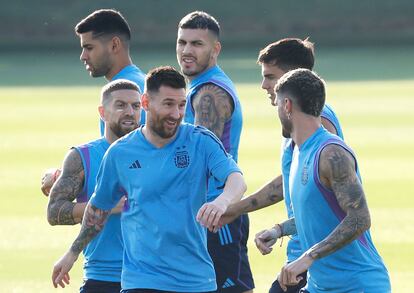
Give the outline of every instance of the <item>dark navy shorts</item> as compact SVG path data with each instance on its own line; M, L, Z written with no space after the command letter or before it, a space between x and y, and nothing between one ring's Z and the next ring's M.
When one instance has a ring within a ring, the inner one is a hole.
M85 280L83 284L80 288L80 293L119 293L121 290L121 283L119 282L97 281L99 280L87 279L89 280Z
M287 291L283 291L279 284L278 280L277 279L273 282L272 286L269 291L269 293L291 293L308 292L306 291L301 291L302 288L306 285L307 281L307 272L305 272L299 275L300 276L303 278L297 285L293 286L289 286L287 287Z
M120 292L125 293L179 293L181 292L170 291L166 291L151 289L126 289L128 290L123 290ZM191 293L215 293L213 292L188 292Z
M247 252L247 243L249 232L249 219L246 213L231 223L222 227L217 233L212 233L208 231L208 249L214 264L217 282L217 292L234 293L238 293L250 290L254 288L254 283L249 263Z

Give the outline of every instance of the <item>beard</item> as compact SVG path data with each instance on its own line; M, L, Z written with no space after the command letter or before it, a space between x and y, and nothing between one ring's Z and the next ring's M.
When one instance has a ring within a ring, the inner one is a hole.
M103 64L99 64L99 66L95 67L91 67L90 75L93 77L98 77L107 76L105 75L109 72L110 68L109 64L105 63Z
M113 123L109 125L110 128L113 133L119 138L124 136L125 135L138 128L138 123L135 122L129 126L129 125L127 126L122 124L123 120L119 120L117 123ZM130 120L132 119L127 119Z
M209 53L207 57L206 55L205 58L200 58L203 59L199 61L199 59L195 60L195 61L192 68L188 68L188 70L185 66L185 61L184 63L181 59L181 62L179 62L181 69L182 73L187 77L193 77L205 71L209 66L210 65L209 62L211 58L211 53Z
M182 118L175 121L177 126L173 127L175 128L169 129L164 126L166 122L166 120L172 120L170 119L165 118L165 119L158 120L156 121L152 121L152 123L148 123L149 128L150 126L151 131L155 133L160 137L164 139L167 139L173 137L176 133L181 123L182 119Z

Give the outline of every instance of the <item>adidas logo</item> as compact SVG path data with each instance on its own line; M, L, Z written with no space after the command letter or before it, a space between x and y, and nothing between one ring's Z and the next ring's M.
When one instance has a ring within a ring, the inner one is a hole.
M129 169L136 169L141 168L141 166L138 160L135 160L129 167Z
M227 278L222 287L223 288L227 288L235 286L235 283L229 278Z

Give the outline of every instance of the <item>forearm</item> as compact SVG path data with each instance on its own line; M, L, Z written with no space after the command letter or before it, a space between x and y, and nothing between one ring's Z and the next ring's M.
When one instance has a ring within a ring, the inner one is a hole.
M369 214L362 215L354 214L348 214L343 220L326 238L309 249L306 254L310 255L313 259L318 259L327 256L340 249L359 237L363 232L369 228L370 224L370 219Z
M260 189L251 195L236 204L239 206L240 214L247 213L261 209L274 204L283 200L283 191L282 176L279 176L274 179L265 185Z
M240 200L245 192L247 188L244 180L242 175L238 172L234 172L229 175L226 181L225 186L223 190L223 193L215 200L225 202L227 206Z
M80 223L82 220L83 214L85 209L86 203L76 203L66 200L57 200L55 201L51 200L48 206L47 212L48 222L52 225L74 225Z
M103 228L109 215L110 211L102 210L88 203L86 207L85 213L83 218L81 230L78 236L71 246L70 251L75 255L79 255L80 253L88 244Z

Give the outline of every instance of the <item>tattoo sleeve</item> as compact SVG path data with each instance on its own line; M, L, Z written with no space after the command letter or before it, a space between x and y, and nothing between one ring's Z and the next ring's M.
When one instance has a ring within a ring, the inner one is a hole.
M103 228L110 213L110 210L106 211L98 208L88 203L86 207L84 218L83 218L81 230L78 236L71 246L71 250L74 254L79 255L80 253L87 245Z
M321 153L319 168L319 173L323 184L332 190L340 206L346 215L340 223L326 238L309 249L307 253L314 259L318 259L328 255L338 250L351 242L357 238L366 230L370 228L370 216L363 189L356 175L355 168L355 161L351 154L343 148L337 145L328 145Z
M73 201L82 189L84 181L84 170L80 155L75 149L72 149L65 158L63 164L62 173L53 186L49 197L49 201L47 209L47 216L48 220L51 225L73 225L80 222L82 218L74 218L73 211L76 204Z
M221 138L224 130L224 124L232 115L234 108L234 102L230 95L223 89L213 84L206 84L199 89L192 102L195 113L195 124L203 126L212 131L217 137Z

